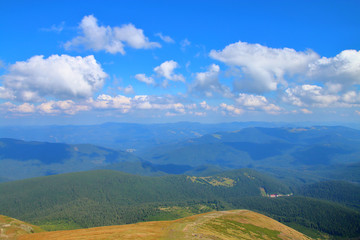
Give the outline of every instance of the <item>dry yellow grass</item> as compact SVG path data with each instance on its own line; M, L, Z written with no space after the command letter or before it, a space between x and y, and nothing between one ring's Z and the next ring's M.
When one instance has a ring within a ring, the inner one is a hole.
M117 239L130 240L154 240L197 239L222 239L226 240L239 239L280 239L288 240L293 239L306 240L312 239L272 219L260 214L246 210L236 210L232 211L214 212L201 214L172 221L147 222L127 225L102 227L65 231L47 232L23 235L18 239L23 240L66 240L113 240Z
M9 240L18 239L19 236L26 234L40 232L45 231L40 228L36 226L26 223L16 219L1 215L0 216L0 240L4 239Z

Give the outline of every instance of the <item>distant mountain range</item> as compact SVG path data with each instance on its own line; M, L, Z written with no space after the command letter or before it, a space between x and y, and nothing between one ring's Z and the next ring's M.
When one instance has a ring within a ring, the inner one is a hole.
M73 144L90 144L118 150L132 150L136 152L142 152L164 144L175 143L192 138L196 138L208 134L219 132L235 131L250 127L259 127L272 128L287 127L291 128L298 127L309 127L315 125L312 123L285 123L263 122L237 122L213 124L205 124L193 122L179 122L177 123L151 124L119 123L107 123L96 125L74 125L60 126L56 125L44 126L12 126L0 127L0 138L11 138L26 141L32 141ZM355 126L360 130L360 124Z
M252 168L271 173L284 177L297 177L299 181L309 179L332 178L350 180L343 169L354 171L352 181L359 181L359 167L355 167L360 161L360 131L354 129L342 127L331 127L317 126L319 127L289 128L263 128L259 127L245 128L238 131L226 132L218 132L187 140L155 148L138 155L142 158L148 161L159 164L180 164L192 166L209 165L233 169L246 167Z
M263 128L256 127L252 128L245 128L238 131L228 132L219 132L205 135L201 137L191 139L174 144L159 147L139 155L143 158L158 163L170 163L175 164L180 163L195 166L205 164L216 165L233 168L265 166L292 167L322 165L329 165L339 163L352 163L359 162L360 144L360 131L353 129L341 127L321 127L299 128Z
M69 172L84 171L111 164L122 161L139 161L139 158L129 153L121 151L117 151L87 144L77 144L71 145L63 143L33 142L35 141L27 142L20 140L2 138L0 141L0 161L1 165L0 172L0 176L5 180L13 180L64 173Z
M184 140L173 143L174 139L139 152L132 149L126 151L116 150L88 144L74 144L26 141L4 138L0 140L0 160L3 167L0 170L0 181L12 180L70 172L85 171L95 169L112 169L140 175L157 176L168 174L184 174L202 176L218 173L224 170L243 168L253 168L285 178L291 178L298 182L330 179L347 180L360 182L360 130L343 127L333 127L317 126L296 128L290 127L270 128L256 127L244 128L234 131L218 132L204 135L194 138L189 136ZM104 135L99 133L98 139L102 139ZM162 135L162 139L167 139L168 137ZM130 128L126 131L131 132Z

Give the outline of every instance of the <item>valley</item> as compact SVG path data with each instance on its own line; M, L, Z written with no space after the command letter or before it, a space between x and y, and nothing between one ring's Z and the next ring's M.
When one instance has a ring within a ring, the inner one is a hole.
M26 141L9 138L0 138L0 160L2 167L0 171L0 213L29 223L47 231L56 239L57 230L75 230L68 234L88 234L86 230L111 232L115 234L126 234L126 227L104 227L126 224L131 230L134 223L144 229L139 232L150 229L145 221L155 227L162 222L174 232L180 225L185 228L178 233L185 239L214 234L212 230L224 231L216 225L206 224L196 230L182 222L191 217L216 211L225 212L241 209L258 212L297 230L312 238L342 239L360 236L360 200L359 172L360 131L352 128L323 126L309 127L247 127L229 131L219 131L195 137L187 135L177 140L161 135L164 128L158 126L160 132L153 128L153 135L163 139L141 151L129 151L88 144ZM234 228L231 234L239 234L245 225L230 223ZM165 239L171 239L162 230L155 231ZM199 131L209 126L201 126L195 130L193 124L191 130ZM220 225L227 224L227 220L216 220ZM270 239L282 239L272 233ZM191 236L186 233L185 229L191 229ZM73 127L74 135L80 129ZM183 123L172 127L181 128ZM114 137L120 133L112 132Z

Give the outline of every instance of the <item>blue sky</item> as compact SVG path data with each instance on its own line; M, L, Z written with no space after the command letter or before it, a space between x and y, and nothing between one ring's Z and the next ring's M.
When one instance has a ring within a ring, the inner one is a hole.
M187 121L212 122L235 121L313 121L358 122L360 118L360 30L360 1L138 1L0 1L0 124L66 124L99 123L108 121L137 122L164 122Z

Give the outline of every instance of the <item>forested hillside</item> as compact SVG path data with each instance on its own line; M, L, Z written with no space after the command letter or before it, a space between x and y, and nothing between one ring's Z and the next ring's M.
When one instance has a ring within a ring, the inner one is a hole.
M170 175L158 177L146 177L127 174L115 171L103 170L57 175L10 182L0 184L0 212L6 215L18 218L51 230L79 228L119 224L125 224L151 220L168 220L214 210L237 209L242 208L259 211L297 229L314 234L318 231L337 236L343 236L347 237L360 236L359 212L332 203L311 198L288 197L270 198L270 194L285 195L292 193L290 188L276 179L249 169L241 169L206 177L201 177L181 175Z

